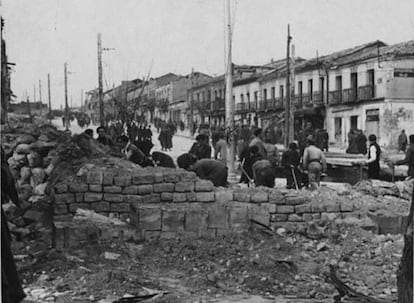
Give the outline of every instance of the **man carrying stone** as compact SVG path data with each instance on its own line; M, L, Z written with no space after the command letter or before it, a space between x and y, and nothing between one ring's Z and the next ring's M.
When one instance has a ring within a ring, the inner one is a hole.
M303 168L308 171L308 177L310 185L312 190L317 189L320 185L320 180L322 172L326 173L327 169L326 159L322 150L315 146L315 142L312 137L308 137L308 146L305 148L303 156Z
M195 172L198 177L202 179L210 180L216 187L221 186L227 186L227 179L228 175L227 168L223 163L217 160L209 159L202 159L197 161L193 155L189 154L183 154L177 158L177 163L179 167L187 170Z

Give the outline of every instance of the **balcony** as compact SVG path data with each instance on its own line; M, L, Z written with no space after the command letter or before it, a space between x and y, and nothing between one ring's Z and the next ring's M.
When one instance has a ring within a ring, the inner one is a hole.
M284 98L282 97L280 98L276 98L275 101L275 109L280 109L284 108Z
M365 86L360 86L358 89L358 100L367 100L374 99L375 97L375 86L373 85L367 85Z
M366 100L370 100L375 98L375 86L371 85L362 86L358 87L358 89L352 88L345 89L341 91L337 91L329 92L329 100L330 104L344 104L355 103Z
M335 91L329 92L329 100L330 104L341 104L342 102L342 91L340 90Z
M261 111L265 111L266 109L266 101L262 100L264 101L259 101L259 106L258 110Z
M267 110L274 110L275 108L275 104L274 106L275 100L276 99L268 99L264 102L266 102L266 106L265 104Z
M252 111L256 111L257 109L257 101L252 101L254 102L249 102L249 110Z
M239 112L244 112L248 110L248 103L244 103L244 102L242 103L237 103L236 106L236 111Z
M314 92L313 95L313 104L318 105L324 105L324 96L323 92Z

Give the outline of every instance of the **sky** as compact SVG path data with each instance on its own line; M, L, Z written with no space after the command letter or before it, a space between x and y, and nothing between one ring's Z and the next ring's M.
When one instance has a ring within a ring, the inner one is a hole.
M81 92L96 88L98 84L97 57L97 33L101 33L103 47L115 49L103 52L104 90L118 84L123 80L160 76L169 72L185 75L190 73L192 69L212 75L224 74L225 12L226 0L2 0L0 9L6 23L4 33L10 62L16 63L11 76L12 89L18 101L26 100L26 94L33 102L35 89L39 100L39 79L41 83L42 101L47 101L47 74L50 73L52 108L58 108L64 104L64 62L68 62L68 99L75 106L80 105ZM286 57L286 44L287 24L290 24L296 55L305 58L316 57L316 50L320 56L376 40L391 44L414 39L414 0L231 0L233 32L232 49L233 62L237 64L263 64Z

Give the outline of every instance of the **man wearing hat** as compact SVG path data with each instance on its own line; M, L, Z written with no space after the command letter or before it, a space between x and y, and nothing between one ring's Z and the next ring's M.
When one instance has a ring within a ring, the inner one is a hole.
M191 148L189 152L189 154L191 154L195 156L197 160L204 159L206 158L209 159L211 158L211 148L209 144L209 137L204 134L200 134L196 137L196 141Z
M312 136L308 136L307 139L308 146L305 148L303 156L303 168L308 171L308 177L310 186L312 190L319 188L320 182L321 172L326 173L327 169L326 159L322 150L315 145L315 142Z
M365 161L368 165L368 178L373 179L378 179L380 174L380 161L381 149L379 145L378 145L376 141L377 139L376 135L372 134L368 136L369 143L368 156L368 160Z

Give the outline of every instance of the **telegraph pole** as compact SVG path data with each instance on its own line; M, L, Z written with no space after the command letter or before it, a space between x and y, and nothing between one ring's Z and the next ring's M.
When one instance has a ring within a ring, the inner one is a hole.
M235 170L234 163L235 157L234 126L234 105L233 94L232 71L232 39L231 16L231 9L230 0L227 0L227 50L226 57L227 61L226 70L226 86L225 84L226 92L225 107L226 129L226 135L228 142L228 150L227 163L229 179L231 181L235 180Z
M291 97L291 101L294 97L295 91L295 45L292 44L291 49L291 55L290 76L290 85L289 92ZM289 136L289 142L293 142L294 138L294 106L290 106L290 111L289 116L290 114L289 127L289 131L290 129Z
M40 117L42 114L42 102L41 87L41 80L39 80L39 94L40 108L39 107L40 111Z
M291 131L290 127L291 121L290 123L291 114L290 116L291 110L291 91L290 86L291 88L290 81L290 45L292 37L290 35L290 25L288 24L287 46L286 70L286 94L285 115L285 146L288 147L289 143L291 140Z
M193 82L194 72L194 68L192 68L190 79L191 81L190 98L190 113L191 121L189 121L190 129L190 133L192 134L194 127L194 106L193 91L193 87L194 83Z
M50 74L47 75L48 81L48 100L49 112L49 116L50 122L51 124L52 116L51 99L50 88Z
M34 83L33 85L33 91L34 101L36 104L36 87Z
M99 104L100 120L100 124L101 126L105 125L104 109L103 96L102 72L102 48L101 35L102 34L98 33L97 37L97 41L98 61L98 94Z
M67 64L65 61L64 66L64 80L65 98L65 126L66 130L69 130L69 114L68 103L67 86Z

